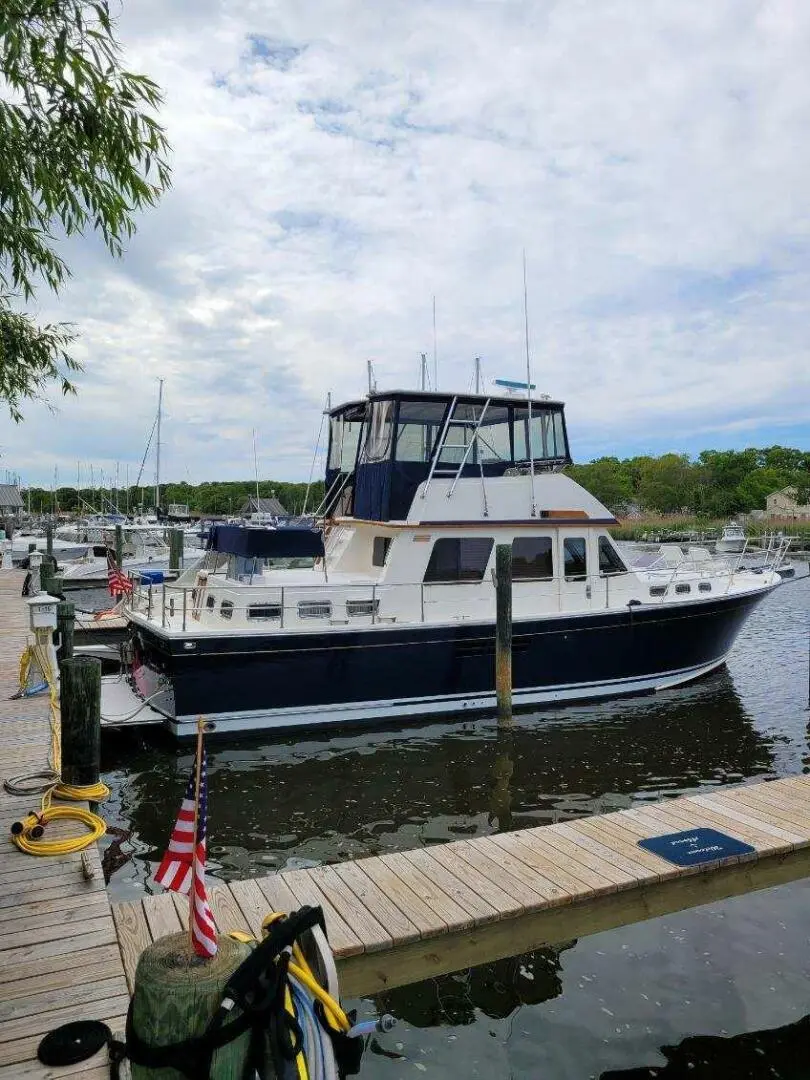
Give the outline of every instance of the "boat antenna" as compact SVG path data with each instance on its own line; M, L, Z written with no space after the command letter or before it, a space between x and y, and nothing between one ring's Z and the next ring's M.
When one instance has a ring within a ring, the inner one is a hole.
M420 368L420 390L425 391L427 387L428 372L427 371L427 355L423 352L421 353Z
M254 427L252 431L253 450L254 462L254 468L256 495L256 514L260 513L259 480L256 444L256 431Z
M535 480L532 419L532 385L529 334L528 307L526 253L524 248L522 253L523 269L523 288L525 339L528 416L528 429L527 436L530 472L531 512L531 517L537 517L535 494Z
M155 483L155 513L158 514L160 499L160 474L161 452L161 431L162 409L163 387L164 379L159 379L159 390L158 409L156 423L156 460Z
M368 382L368 393L371 394L376 393L376 381L373 364L373 362L370 358L367 362Z
M480 356L476 356L474 361L475 365L475 393L480 394L481 376L481 360Z
M433 387L434 391L438 391L438 365L437 342L436 307L436 298L434 293L432 304L433 340L433 369L434 367Z

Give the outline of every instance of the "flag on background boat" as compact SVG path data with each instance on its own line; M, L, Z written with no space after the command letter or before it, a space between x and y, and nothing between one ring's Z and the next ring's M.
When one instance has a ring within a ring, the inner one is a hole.
M133 589L133 582L116 564L114 555L109 551L107 556L108 572L108 586L110 594L114 597L132 593Z
M166 889L190 895L190 935L195 952L202 957L213 957L217 951L217 939L214 921L208 901L205 880L206 848L207 786L205 750L200 736L198 743L198 756L193 766L184 798L165 854L153 878Z

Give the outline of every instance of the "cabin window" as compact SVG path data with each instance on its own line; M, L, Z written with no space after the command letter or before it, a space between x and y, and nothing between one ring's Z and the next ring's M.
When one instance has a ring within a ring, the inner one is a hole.
M675 585L675 592L680 595L687 594L691 592L691 586L686 583L680 583Z
M100 545L93 545L93 556L97 558L106 558L108 555L108 550L106 546Z
M234 603L229 600L222 600L220 606L220 616L225 619L232 619L234 608Z
M215 596L209 595L206 599L206 607L209 609L213 609L216 604Z
M621 557L608 538L600 535L598 544L599 558L599 568L600 574L605 575L624 573L627 569Z
M371 616L376 615L379 607L379 599L359 600L347 600L345 606L347 616L352 617Z
M444 402L426 401L401 401L399 408L395 457L397 461L414 462L429 462L436 439L441 432L446 406Z
M519 537L512 542L512 575L514 580L547 580L553 577L552 537Z
M698 588L700 592L711 592L712 586L710 582L699 582Z
M332 613L332 606L331 602L299 602L298 607L298 615L300 619L314 618L329 618Z
M247 613L248 620L280 620L282 612L281 604L261 604L255 603L248 606Z
M667 592L667 586L660 585L662 586L651 586L649 592L651 597L664 597Z
M394 403L390 400L382 400L373 402L367 446L367 458L369 462L385 460L390 453L392 434L392 418Z
M392 538L381 536L375 536L373 540L372 561L372 565L379 567L383 567L386 561Z
M472 538L441 538L434 543L424 578L424 583L471 582L482 581L495 541L490 537L474 537Z
M587 575L587 545L585 537L569 537L564 540L564 572L567 580L575 580L584 579Z

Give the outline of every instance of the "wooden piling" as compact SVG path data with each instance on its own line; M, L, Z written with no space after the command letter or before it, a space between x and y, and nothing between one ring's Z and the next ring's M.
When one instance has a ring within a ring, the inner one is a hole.
M52 523L48 523L45 528L46 542L46 551L49 556L53 556L53 548L54 528Z
M60 664L65 660L73 658L74 652L74 640L75 606L71 601L61 601L57 607L57 625L58 641L57 654Z
M116 524L115 529L115 554L116 564L119 570L123 570L123 530L121 524Z
M132 1024L140 1039L150 1046L165 1046L202 1034L218 1007L228 978L250 953L249 945L226 936L220 936L217 954L211 960L201 960L189 951L186 933L177 933L157 940L143 952L137 965L132 1011ZM210 1073L211 1080L242 1080L250 1045L250 1034L245 1032L237 1039L219 1049L214 1056ZM154 1069L132 1063L131 1070L133 1080L181 1075L172 1069Z
M177 571L181 568L182 557L183 553L183 532L179 529L168 529L169 549L169 566L170 570Z
M499 724L509 724L512 717L512 544L498 544L496 548L496 646L495 653L497 712Z
M60 667L60 677L62 764L61 774L63 782L78 786L93 785L99 782L100 766L101 713L100 708L101 684L101 661L90 657L74 657L63 661Z

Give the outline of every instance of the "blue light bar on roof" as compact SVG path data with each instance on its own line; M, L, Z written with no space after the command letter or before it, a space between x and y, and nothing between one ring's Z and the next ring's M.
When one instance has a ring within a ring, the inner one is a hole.
M532 390L536 389L536 385L518 381L502 379L493 380L495 385L512 390Z

